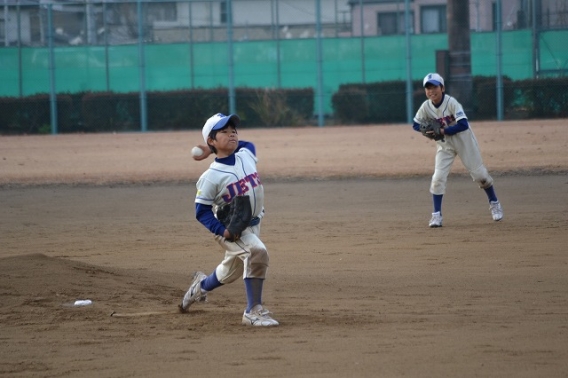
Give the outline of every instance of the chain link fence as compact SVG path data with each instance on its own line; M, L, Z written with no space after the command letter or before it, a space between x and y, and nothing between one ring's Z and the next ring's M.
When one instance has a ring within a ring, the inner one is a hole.
M449 48L446 33L414 33L414 26L408 39L400 27L391 35L377 35L377 28L367 28L366 22L380 22L393 12L400 20L405 1L394 2L397 7L372 21L363 11L366 1L329 0L303 1L296 0L152 1L33 1L0 0L0 112L0 133L11 133L142 130L171 129L200 127L207 112L239 112L251 126L269 126L360 122L405 122L409 98L416 108L423 97L418 79L438 68L437 52ZM496 37L501 31L471 32L472 75L488 85L484 78L504 75L507 84L547 77L565 77L568 69L568 3L551 0L539 0L539 12L518 12L514 27L504 23L502 50L497 50ZM361 93L365 93L365 106L378 116L345 118L357 112ZM523 107L526 95L513 91L512 106ZM282 120L266 109L259 111L261 104L290 115ZM560 80L551 80L554 90L563 88ZM373 103L376 98L394 98L391 102ZM199 97L209 99L214 106L204 106ZM503 55L502 67L498 69L496 56ZM415 14L413 20L423 22L424 15ZM359 85L355 94L344 90ZM186 111L174 111L171 103ZM554 107L564 107L561 98ZM255 111L266 116L260 118L253 115ZM354 104L350 112L344 104ZM478 1L470 3L473 10Z

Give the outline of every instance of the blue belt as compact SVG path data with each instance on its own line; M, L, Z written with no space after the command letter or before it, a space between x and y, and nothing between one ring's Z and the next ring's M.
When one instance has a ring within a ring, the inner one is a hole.
M261 220L261 218L259 217L255 217L251 219L249 226L255 226L259 224Z

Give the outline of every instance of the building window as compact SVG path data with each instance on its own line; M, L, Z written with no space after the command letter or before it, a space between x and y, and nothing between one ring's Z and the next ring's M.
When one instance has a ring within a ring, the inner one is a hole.
M497 16L497 5L494 1L494 3L492 3L492 31L497 31L499 28Z
M421 33L443 33L447 32L447 26L446 5L440 5L438 6L425 6L421 8Z
M5 21L2 19L0 19L0 40L4 40L6 36L5 35L5 30L6 26L5 25Z
M383 13L378 13L377 15L378 35L386 35L405 34L406 27L405 26L405 12L385 12ZM414 16L413 12L409 12L410 22L410 34L414 34L414 27L413 29L414 21Z
M222 1L220 4L220 20L221 24L227 24L228 20L228 12L227 3L226 1Z
M147 14L149 20L154 21L166 21L173 22L177 21L177 4L174 2L157 2L153 3L148 3Z

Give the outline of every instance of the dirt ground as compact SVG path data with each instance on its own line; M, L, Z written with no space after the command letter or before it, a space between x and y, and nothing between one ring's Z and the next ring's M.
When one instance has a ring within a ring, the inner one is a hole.
M282 326L268 329L253 329L239 325L246 301L242 281L212 291L209 302L193 306L189 314L178 314L177 307L195 269L210 273L223 256L208 231L194 219L195 181L211 161L195 162L190 157L190 148L200 142L200 132L0 137L0 377L230 377L239 376L288 377L568 377L568 140L565 120L473 124L487 166L495 179L495 187L506 212L502 222L492 222L485 195L469 178L458 160L455 164L444 201L444 227L430 230L431 197L428 191L435 146L405 125L266 129L240 129L241 138L255 142L267 198L262 237L272 257L263 300ZM71 306L78 299L91 299L92 306Z

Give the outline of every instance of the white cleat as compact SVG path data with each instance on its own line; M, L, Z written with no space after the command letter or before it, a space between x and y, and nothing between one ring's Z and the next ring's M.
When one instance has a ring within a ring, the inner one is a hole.
M500 221L503 217L503 210L501 205L499 201L491 201L490 204L490 209L492 217L494 221Z
M429 227L433 228L442 227L442 223L443 219L441 213L439 212L434 212L436 213L432 213L432 217L430 221L429 222Z
M265 327L274 326L278 326L280 323L271 317L271 312L267 309L266 309L261 305L256 305L251 309L250 313L244 312L242 320L242 325L253 326Z
M184 296L182 302L179 306L180 312L184 313L188 311L189 307L196 302L203 302L207 300L207 292L201 289L201 282L208 277L202 272L194 272L193 281L188 290Z

